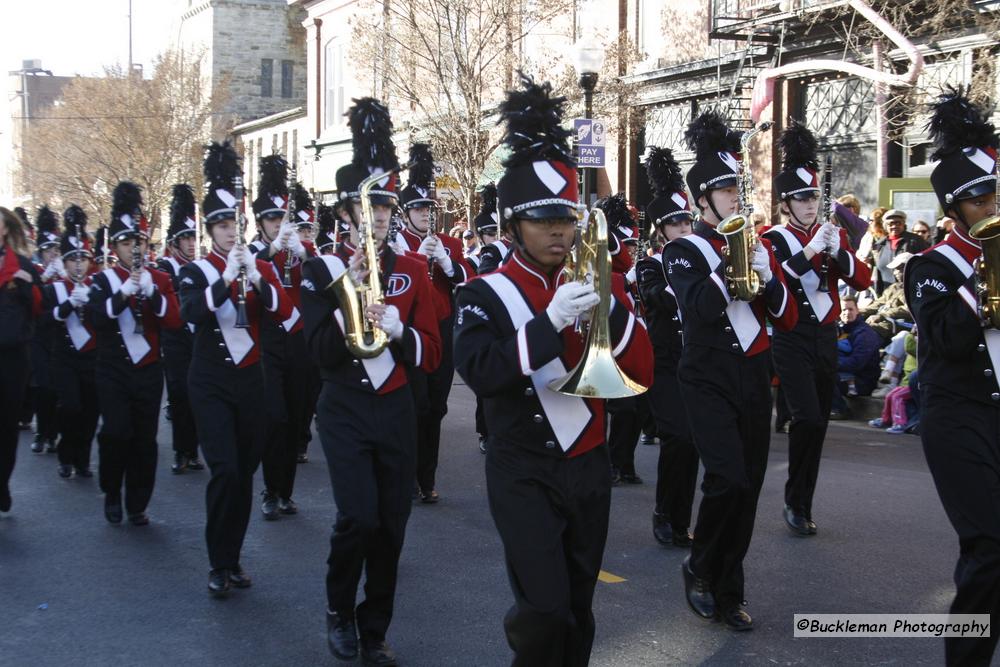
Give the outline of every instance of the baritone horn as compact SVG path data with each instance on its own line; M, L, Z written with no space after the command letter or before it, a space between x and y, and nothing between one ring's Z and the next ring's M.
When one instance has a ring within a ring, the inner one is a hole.
M604 399L623 398L637 395L646 391L647 387L633 381L618 366L612 350L609 323L612 299L611 259L608 247L608 226L604 212L596 208L590 212L585 228L580 233L573 266L574 279L584 283L591 276L599 301L590 312L582 356L578 364L567 374L550 382L548 387L555 392L573 396Z

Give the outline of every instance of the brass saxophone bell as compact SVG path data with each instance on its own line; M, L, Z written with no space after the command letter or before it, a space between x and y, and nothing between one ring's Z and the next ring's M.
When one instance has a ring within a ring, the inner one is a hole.
M969 232L969 236L981 242L982 249L982 257L975 265L977 277L977 287L979 306L979 313L982 319L995 329L1000 329L1000 216L992 216L973 225Z

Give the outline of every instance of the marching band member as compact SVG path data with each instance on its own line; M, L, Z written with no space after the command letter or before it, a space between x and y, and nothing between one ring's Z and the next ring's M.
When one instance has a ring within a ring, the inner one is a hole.
M297 224L303 220L311 222L313 214L311 198L300 185L291 193L288 188L288 164L280 155L272 155L261 159L258 195L253 204L261 239L271 239L267 246L257 252L257 258L269 262L282 283L288 277L289 283L283 286L293 305L292 316L281 322L266 317L261 323L262 359L266 390L271 398L267 404L269 419L268 435L262 461L265 488L262 492L261 512L266 520L275 520L282 514L288 515L297 514L298 506L292 499L303 423L305 419L310 363L302 331L300 288L303 261L316 254L311 242L303 243L297 231ZM290 200L295 206L295 221L288 218Z
M64 278L46 285L43 291L45 316L59 323L53 353L53 378L57 396L57 413L60 432L58 447L59 476L69 478L75 469L77 476L88 478L93 476L90 466L91 451L100 413L95 377L96 349L96 332L85 312L90 290L92 254L86 232L87 215L79 206L72 205L63 213L64 229L60 244L61 259L64 266Z
M662 254L669 281L680 307L685 343L677 371L690 424L697 425L693 435L705 472L692 552L682 566L687 601L696 615L710 619L717 616L732 630L752 630L752 619L743 607L744 595L743 559L749 546L768 455L771 411L769 341L765 320L769 319L778 329L790 329L796 321L796 308L766 239L747 249L751 273L756 273L765 290L750 302L734 300L724 279L723 247L728 243L715 227L739 206L739 134L728 129L720 116L711 111L694 120L685 134L689 147L696 152L696 162L687 173L687 182L702 216L692 234L667 243Z
M149 519L145 511L153 492L157 459L157 433L163 384L160 351L160 331L181 327L177 298L168 274L144 266L144 257L149 237L149 226L141 210L142 199L138 185L123 180L113 192L112 217L108 230L108 239L118 263L93 276L87 312L97 331L97 359L95 377L102 421L98 436L100 486L105 495L104 513L107 520L116 524L122 522L122 485L125 490L125 509L132 525L148 525Z
M269 263L254 257L239 235L244 231L245 219L241 222L242 202L237 200L234 183L240 172L238 158L229 143L209 145L204 165L206 191L201 209L211 250L206 257L181 267L181 312L185 321L195 326L193 351L189 379L189 393L203 455L212 475L206 490L207 519L206 537L210 566L208 589L213 596L224 597L232 586L245 589L253 583L241 564L241 551L251 512L254 474L265 446L267 423L264 377L261 367L261 331L273 313L283 322L291 316L292 306ZM237 326L242 300L245 306L246 326Z
M0 513L8 513L13 505L8 483L15 465L18 430L19 407L23 405L30 371L29 342L32 337L34 321L41 309L41 282L37 272L28 255L28 243L25 228L20 218L8 209L0 207L0 358L4 359L0 367L0 404L4 409L0 410Z
M375 665L398 664L385 639L393 611L398 563L412 502L411 493L415 471L417 419L406 371L408 367L430 374L440 361L441 347L433 293L429 284L427 263L406 255L397 255L386 242L392 210L398 199L395 170L399 168L392 140L392 122L387 108L372 98L356 99L347 114L353 137L353 161L336 172L337 191L354 219L352 245L359 249L346 263L337 255L324 255L308 260L303 271L302 292L306 338L312 358L320 368L324 385L317 405L318 431L327 460L337 512L331 543L326 581L328 644L333 656L347 661L358 656L359 634L363 662ZM359 358L357 346L347 340L361 324L350 318L351 307L367 305L362 317L387 335L388 345ZM360 185L365 178L385 173L369 193L373 219L364 221L378 257L367 257L366 239L357 235L362 213ZM375 270L384 294L384 303L367 303L353 292L369 280L370 270ZM365 600L356 606L357 590L362 571L366 573ZM338 292L334 287L335 280L345 288ZM343 297L362 303L341 303Z
M337 242L337 226L339 222L334 211L333 207L321 203L317 208L316 214L318 225L318 230L316 240L316 249L318 254L325 255L334 254Z
M946 240L906 262L904 277L907 301L917 326L921 401L921 439L928 464L945 510L959 538L960 554L954 575L957 592L950 609L951 614L991 614L994 620L1000 607L1000 359L1000 338L995 317L985 323L977 310L975 264L985 250L969 231L976 223L997 215L997 164L1000 139L985 113L957 91L949 91L935 103L929 129L937 149L932 159L940 160L931 175L931 182L945 215L956 221ZM992 631L987 638L945 638L945 657L948 665L989 665L1000 635ZM994 277L999 267L987 264L986 271Z
M564 281L563 265L573 243L577 216L577 173L566 138L571 133L560 126L565 98L552 98L550 84L538 85L522 74L523 89L510 92L500 111L507 123L504 141L512 150L498 185L499 205L515 244L511 259L497 271L471 281L458 292L455 345L456 366L463 379L484 402L489 434L486 457L486 476L491 513L504 545L507 569L515 600L503 623L516 665L586 665L589 659L595 630L592 601L607 534L611 493L603 400L571 397L551 391L547 384L581 359L583 342L572 326L575 319L600 301L592 284ZM611 342L624 372L640 384L649 384L651 348L644 327L637 321L618 277L612 289Z
M483 186L480 192L480 208L473 222L480 244L475 261L475 269L480 276L488 272L483 264L484 255L483 251L486 246L496 242L498 238L499 216L497 208L497 191L495 183L491 182ZM488 435L488 429L485 418L482 398L477 395L475 418L476 430L479 435L479 448L482 454L486 454L486 442ZM499 267L501 261L496 261L493 270ZM504 255L506 255L506 246L504 246Z
M397 243L404 244L408 251L424 256L429 264L442 344L442 355L439 366L431 373L413 372L411 376L418 417L417 469L416 478L419 496L423 503L436 503L439 498L436 488L436 474L441 433L441 423L447 413L447 402L454 374L452 343L454 320L453 308L455 287L476 274L465 260L461 240L429 228L430 217L438 213L432 210L438 204L430 196L434 183L434 165L430 145L417 143L410 148L411 167L407 185L400 194L404 225L397 236Z
M512 242L507 225L507 220L501 219L496 210L496 186L491 183L483 188L483 206L489 210L489 203L492 196L493 212L483 217L482 210L475 220L475 226L480 238L481 245L478 257L477 273L481 275L487 274L497 270L509 258Z
M660 443L657 471L656 502L653 518L653 535L658 542L684 548L691 547L692 541L689 530L698 472L698 454L694 445L678 379L678 366L683 346L683 335L677 299L668 283L661 250L652 256L640 258L637 264L637 278L646 321L654 351L654 379L647 395ZM680 168L669 149L652 146L646 160L646 171L655 197L645 209L651 233L659 232L668 242L691 235L693 220Z
M870 267L855 256L845 230L831 222L819 220L820 192L816 140L805 125L792 121L779 138L782 155L782 169L773 182L782 215L787 216L787 223L764 232L782 269L797 306L798 319L791 331L774 331L772 358L790 414L788 479L785 486L784 521L794 535L814 536L818 530L812 515L812 505L837 374L837 344L840 307L838 284L841 279L854 290L863 291L869 287L871 278Z
M162 336L166 385L171 418L172 444L174 452L174 461L170 470L176 475L188 470L203 470L204 466L198 457L198 440L188 390L188 377L193 347L193 328L189 323L175 330L164 331ZM194 192L188 184L177 184L173 186L170 208L170 222L165 241L169 251L156 263L159 269L170 276L175 292L180 292L180 272L182 267L197 259L197 225Z
M57 451L57 439L59 431L56 406L57 400L52 374L52 357L56 328L51 318L40 318L36 321L31 343L31 372L32 402L36 419L36 434L31 448L34 453L53 453ZM40 264L35 266L43 285L50 285L62 277L64 269L59 250L60 240L58 217L48 206L42 206L36 216L37 231L35 240Z

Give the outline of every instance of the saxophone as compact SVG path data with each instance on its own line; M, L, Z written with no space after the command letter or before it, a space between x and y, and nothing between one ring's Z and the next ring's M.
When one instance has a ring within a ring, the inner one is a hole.
M748 165L749 155L747 148L751 139L759 133L769 130L774 123L767 121L742 135L740 142L737 182L739 202L738 211L722 220L716 230L724 236L727 244L723 251L726 262L725 275L728 291L738 299L750 302L764 290L759 277L751 267L753 250L759 241L751 217L753 210L753 177Z
M364 314L367 306L384 303L384 295L379 268L379 259L373 227L374 220L373 209L369 194L377 182L410 167L404 165L390 172L374 174L363 180L359 185L362 213L358 226L359 242L359 251L364 253L366 263L369 268L368 276L358 286L350 276L350 270L346 270L324 289L324 293L334 298L343 313L345 340L348 349L356 358L367 359L376 357L384 351L389 342L388 335Z
M995 329L1000 329L1000 215L994 215L973 225L969 232L970 236L980 242L982 247L982 255L975 263L977 297L979 314L985 324ZM997 180L997 205L1000 212L1000 176Z

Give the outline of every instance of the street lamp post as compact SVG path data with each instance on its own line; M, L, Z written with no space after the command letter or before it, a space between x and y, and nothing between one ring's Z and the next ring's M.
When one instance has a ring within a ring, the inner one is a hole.
M603 64L604 56L604 50L598 45L581 40L578 44L576 55L576 68L579 78L579 84L584 93L584 117L589 120L593 114L593 96L599 77L599 72ZM583 167L582 180L582 201L584 205L589 206L591 193L596 191L596 182L594 178L593 168Z

